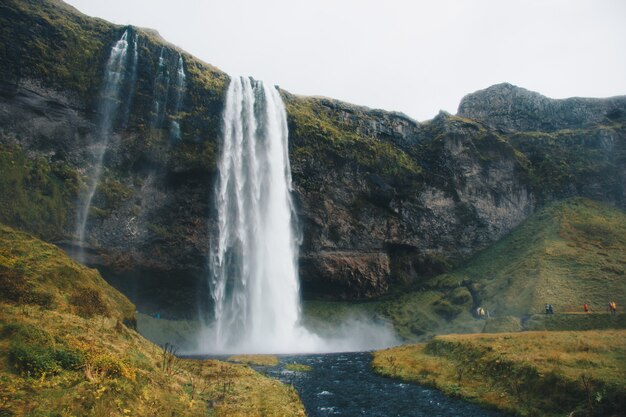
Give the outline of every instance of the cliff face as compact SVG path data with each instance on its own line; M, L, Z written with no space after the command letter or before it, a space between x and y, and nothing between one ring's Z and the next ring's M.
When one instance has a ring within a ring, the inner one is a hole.
M288 114L291 161L296 201L302 228L301 275L305 295L339 298L366 298L384 294L393 283L410 283L440 271L495 242L545 202L576 194L611 202L624 208L626 191L626 98L553 100L510 85L499 85L465 97L456 116L442 113L426 123L417 123L404 115L359 107L324 98L300 97L282 91ZM191 291L206 300L204 280L208 263L208 238L215 230L212 202L219 145L220 117L228 76L166 43L150 30L121 27L83 16L59 1L8 1L0 5L0 168L0 220L60 244L71 253L78 195L86 185L97 138L98 104L105 66L110 49L126 29L137 38L138 61L135 86L123 96L125 110L116 120L87 227L87 261L100 269L142 307L142 298L188 306ZM181 106L177 111L171 93L166 101L163 121L155 124L154 99L158 86L159 56L164 56L166 74L174 74L180 53L183 59L187 85ZM181 139L172 140L169 128L172 120L180 121Z

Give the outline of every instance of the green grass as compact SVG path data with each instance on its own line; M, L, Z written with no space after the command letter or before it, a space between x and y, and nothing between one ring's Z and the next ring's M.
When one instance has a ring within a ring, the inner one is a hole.
M312 369L312 367L308 365L304 364L293 363L285 364L285 368L288 370L296 372L310 372Z
M358 134L352 126L338 119L338 114L334 114L325 109L321 98L296 96L285 94L284 99L290 125L291 156L294 162L302 162L312 158L319 158L326 154L329 163L345 160L354 162L373 171L385 176L397 176L414 177L420 174L422 169L412 156L392 144L373 137L365 137Z
M485 331L510 331L522 328L521 318L543 313L545 303L552 303L557 313L581 312L583 304L588 303L595 312L605 311L609 300L614 299L619 307L626 305L625 253L626 249L626 214L608 205L580 198L575 198L554 203L538 211L508 235L452 272L436 276L418 283L419 290L404 290L399 294L367 303L305 302L304 314L309 322L339 321L343 317L355 314L371 317L384 317L391 320L400 336L408 340L426 340L436 334L455 333L473 333ZM581 320L576 316L556 314L546 329L604 328L624 328L621 320L611 321L605 315ZM486 321L472 317L473 308L481 306L490 312L491 319ZM527 321L526 328L540 330L542 317Z
M134 305L102 279L97 271L75 263L59 249L22 232L0 225L0 415L23 416L62 415L89 416L208 416L304 416L304 409L294 389L262 375L246 366L218 361L200 361L184 360L168 354L164 349L149 342L135 331Z
M422 284L426 291L405 295L389 307L389 314L401 329L412 326L429 328L428 322L433 321L433 325L452 313L435 309L440 300L447 300L449 305L455 305L455 292L464 287L473 290L475 299L460 304L461 313L444 326L449 332L457 324L477 322L470 315L471 309L479 305L489 311L492 317L521 317L543 312L545 303L551 303L558 313L581 311L585 302L597 311L603 311L609 300L614 298L618 305L625 304L626 284L624 277L626 265L623 255L626 251L626 214L608 205L579 198L554 203L537 212L503 239L473 258L464 266L450 273L435 277Z
M53 163L41 157L29 157L21 148L14 146L0 145L0 221L28 231L46 239L55 239L63 235L63 230L74 214L72 206L77 194L78 186L78 177L75 171L66 164L61 162Z
M270 366L270 367L278 365L279 361L277 357L273 355L253 354L247 354L245 355L236 355L228 357L228 361L253 365L260 366Z
M626 409L626 384L623 377L626 371L626 330L607 330L583 332L537 332L438 336L427 344L407 345L376 352L372 364L374 370L380 374L436 387L448 395L459 397L487 406L497 408L524 416L563 416L575 411L577 416L594 416L621 415Z

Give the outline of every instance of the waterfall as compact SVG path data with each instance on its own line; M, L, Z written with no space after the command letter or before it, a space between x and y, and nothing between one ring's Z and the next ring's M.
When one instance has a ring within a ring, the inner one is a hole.
M79 261L84 261L83 249L85 237L85 232L90 209L102 171L104 158L109 142L110 136L121 99L120 94L125 77L128 45L128 30L126 30L120 39L113 46L105 68L104 81L102 88L98 112L97 141L93 147L93 169L89 176L87 191L82 195L77 214L76 223L76 234L79 251L76 256Z
M151 126L155 128L161 128L165 117L166 106L168 97L170 81L169 70L166 64L164 56L165 49L162 46L158 62L157 73L155 80L153 94L153 113L151 122Z
M285 108L277 90L260 82L241 77L232 79L228 89L223 118L223 145L219 167L219 180L216 189L216 198L219 232L214 247L211 282L215 321L215 350L233 352L291 352L309 348L316 338L299 326L300 310L297 260L299 244L296 229L296 218L291 197L291 177L288 152L288 133Z
M175 92L174 108L173 115L173 119L170 126L170 133L171 139L176 140L180 140L180 118L178 113L180 112L184 96L185 88L185 82L186 76L184 70L184 63L183 58L179 54L178 67L176 75Z
M135 86L137 81L138 54L138 35L136 33L133 40L133 56L130 69L129 71L130 75L130 79L128 83L128 91L130 92L126 97L124 104L124 110L123 108L122 119L125 126L128 122L130 112L133 102Z

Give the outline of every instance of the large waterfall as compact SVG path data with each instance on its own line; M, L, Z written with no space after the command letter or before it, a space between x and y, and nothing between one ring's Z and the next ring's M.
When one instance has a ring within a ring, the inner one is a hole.
M288 134L285 109L281 98L276 89L265 85L261 82L242 77L232 79L228 90L223 118L223 146L219 168L219 181L216 191L219 235L214 245L211 287L215 311L214 350L234 352L291 352L311 348L315 338L299 326L299 287L297 266L298 240L294 210L290 194L291 178L288 151Z
M104 156L108 147L111 133L121 99L121 91L125 76L129 43L128 39L128 30L126 30L120 39L113 46L105 68L105 75L98 112L97 140L92 147L93 160L92 171L89 175L88 185L79 202L76 223L76 234L78 250L76 256L80 262L85 260L83 250L86 227L90 209L102 172Z

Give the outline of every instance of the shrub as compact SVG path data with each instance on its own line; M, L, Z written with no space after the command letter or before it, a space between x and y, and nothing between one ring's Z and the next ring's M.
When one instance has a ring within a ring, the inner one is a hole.
M52 338L48 332L38 327L29 324L15 323L11 323L3 326L1 333L2 337L10 338L12 342L19 342L31 344L35 344L45 346L52 346Z
M439 300L433 304L433 308L436 313L441 316L447 320L451 320L455 318L462 312L462 308L458 306L454 305L449 302L445 300Z
M9 359L11 363L20 374L24 374L29 376L38 377L47 374L55 374L60 371L60 367L54 357L54 351L50 348L38 345L19 342L11 344L9 351Z
M79 368L84 363L85 359L84 355L81 351L70 349L63 348L57 349L54 353L54 358L57 362L63 369L70 370L75 370Z
M40 305L45 308L50 308L53 304L53 298L52 294L33 290L31 285L22 273L13 269L0 265L0 293L4 300L15 303Z
M124 362L110 355L103 355L95 358L91 364L92 370L101 376L109 378L123 378L131 380L135 380L135 374L132 368Z
M472 300L472 295L466 287L458 287L451 292L446 298L450 300L453 304L460 305L466 304Z
M89 318L95 315L103 315L108 316L109 310L100 291L92 288L78 288L72 295L69 301L76 309L77 314L83 317Z

